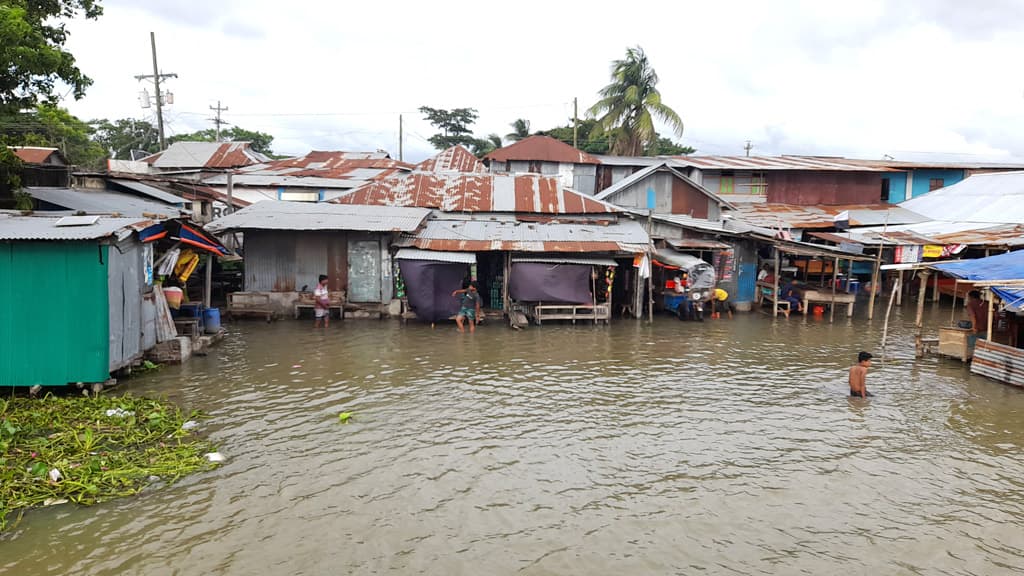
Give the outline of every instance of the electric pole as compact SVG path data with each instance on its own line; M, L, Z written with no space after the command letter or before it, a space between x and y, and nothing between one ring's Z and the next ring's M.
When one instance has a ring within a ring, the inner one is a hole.
M403 118L401 114L399 116L399 136L398 149L399 161L403 161Z
M574 109L573 124L573 147L576 148L578 147L578 112L577 99L578 98L574 97L573 102Z
M162 114L163 99L161 91L161 81L166 78L177 78L177 74L173 73L163 74L159 72L155 39L155 32L150 32L153 67L153 75L135 75L136 80L152 79L154 83L156 103L157 117L159 140L159 146L161 150L165 149L165 139L164 126Z
M753 147L753 146L750 140L747 140L745 145L744 148L746 155L748 158L750 156L750 152Z
M215 123L216 129L216 141L221 142L221 124L227 124L227 122L221 119L221 113L229 110L227 106L222 107L220 102L218 99L216 107L212 106L208 107L215 112L216 116L210 120Z

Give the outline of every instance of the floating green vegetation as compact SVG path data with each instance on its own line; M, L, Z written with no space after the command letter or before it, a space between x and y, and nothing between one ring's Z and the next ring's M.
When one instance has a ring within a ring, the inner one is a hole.
M339 422L343 423L347 423L352 418L353 414L354 413L348 412L341 412L338 416Z
M66 397L47 395L40 399L17 397L0 400L0 532L9 526L8 516L17 511L19 521L24 510L34 507L66 502L86 505L137 493L153 482L172 483L185 475L217 465L204 455L214 450L210 443L193 435L195 413L187 415L167 401L128 396Z

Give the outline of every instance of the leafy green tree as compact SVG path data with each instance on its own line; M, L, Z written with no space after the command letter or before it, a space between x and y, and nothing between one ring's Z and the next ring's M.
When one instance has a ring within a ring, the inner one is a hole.
M420 106L419 110L435 128L439 129L440 133L431 136L428 140L437 150L443 150L456 145L462 145L472 149L482 146L482 142L473 136L471 127L478 117L477 109L471 108L437 109L425 106Z
M30 109L40 102L55 104L59 99L55 91L58 82L68 86L76 99L81 98L92 81L80 71L73 55L64 49L69 34L66 28L66 20L81 16L90 19L98 18L103 12L98 0L3 0L0 4L0 110L10 113L25 109Z
M251 142L251 150L272 156L272 143L274 138L271 134L248 130L236 126L221 130L221 141L234 142ZM168 146L175 142L188 141L211 142L217 141L217 135L216 130L211 128L189 133L174 135L167 139Z
M482 157L503 146L503 142L500 135L493 133L484 138L480 139L474 139L470 146L470 150L478 157Z
M679 144L668 138L660 135L656 135L656 139L644 149L644 156L676 156L693 154L697 149Z
M40 104L33 110L25 112L0 113L0 132L4 133L7 146L33 146L54 147L60 149L71 164L87 169L102 169L107 152L102 145L92 140L94 130L89 124L70 114L66 109L46 104Z
M102 146L113 159L130 159L131 150L140 150L152 153L159 152L159 140L156 128L149 121L126 118L111 122L105 119L90 122L94 128L93 140Z
M677 113L662 102L660 93L656 88L658 77L641 47L627 48L625 59L615 60L612 65L612 81L599 91L600 100L587 111L590 116L598 118L602 127L611 137L610 152L615 155L639 155L656 142L657 136L653 117L657 117L670 126L678 137L683 133L683 122Z
M509 125L513 128L513 131L507 134L505 138L513 142L517 142L529 136L530 134L530 121L525 119L517 119Z
M583 119L578 122L577 133L578 149L591 154L607 154L609 149L609 139L596 119ZM551 129L537 132L538 135L546 135L571 145L573 141L573 130L572 119L570 119L569 124Z

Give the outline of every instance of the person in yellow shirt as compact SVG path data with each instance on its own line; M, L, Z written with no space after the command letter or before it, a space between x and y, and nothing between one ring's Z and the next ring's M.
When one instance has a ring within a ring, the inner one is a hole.
M712 318L715 319L720 318L720 309L724 309L727 313L729 319L732 319L733 315L733 305L728 300L729 296L728 292L720 288L715 288L712 293Z

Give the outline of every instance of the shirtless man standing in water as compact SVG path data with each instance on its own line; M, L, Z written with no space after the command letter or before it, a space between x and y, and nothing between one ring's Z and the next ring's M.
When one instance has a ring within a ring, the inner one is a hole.
M867 371L871 364L872 354L863 351L858 354L858 362L849 369L849 377L850 397L856 397L865 398L874 396L866 388L866 377Z

